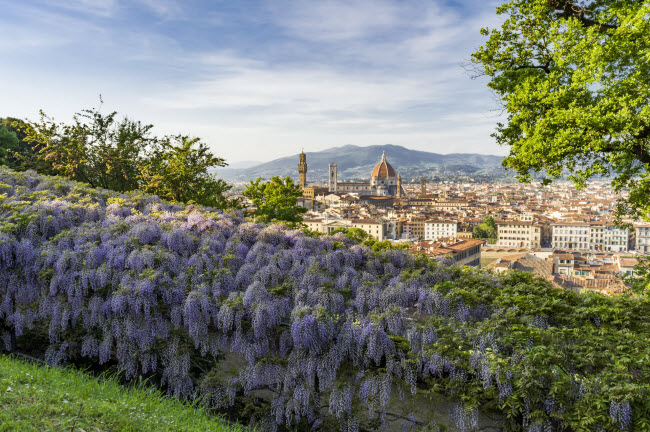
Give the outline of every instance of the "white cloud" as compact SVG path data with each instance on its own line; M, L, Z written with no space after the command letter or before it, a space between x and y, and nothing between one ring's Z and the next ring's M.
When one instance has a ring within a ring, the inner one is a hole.
M104 33L102 28L89 21L82 18L51 11L45 8L25 5L7 5L5 9L5 17L0 16L0 48L20 52L25 49L54 48L77 42L95 39Z
M204 61L201 76L182 85L160 91L157 95L145 97L142 102L151 108L176 113L174 126L203 135L213 143L229 142L224 150L216 146L215 150L233 160L244 159L254 152L256 159L273 158L305 145L312 150L350 143L362 145L389 143L438 152L468 152L495 153L493 141L489 136L496 120L483 114L485 107L467 97L473 93L478 101L483 88L469 80L458 66L440 67L433 71L421 71L407 75L380 73L369 71L352 72L324 65L306 67L278 68L263 62L222 53L200 56ZM197 113L212 119L209 127L190 118ZM260 141L274 144L260 146ZM459 101L467 101L460 107Z
M139 0L137 1L143 5L155 14L160 17L166 19L185 19L185 14L182 6L177 2L173 0Z
M382 0L295 2L275 2L243 12L217 8L192 18L190 8L173 0L138 0L137 7L153 12L142 26L118 25L132 6L121 0L92 1L80 0L66 6L59 0L53 9L15 4L6 6L20 19L15 24L0 17L0 47L19 53L22 49L34 59L41 53L31 48L49 47L53 53L72 56L78 51L97 55L93 65L81 54L67 64L47 63L23 79L17 68L2 68L0 75L7 82L20 82L20 90L6 88L3 94L13 96L16 114L33 112L42 107L58 119L68 120L73 112L93 104L101 91L113 110L156 125L156 133L187 133L205 137L218 154L232 160L269 159L292 153L303 146L311 151L346 144L364 145L390 143L436 152L500 152L489 136L496 122L489 111L493 104L484 83L469 80L460 65L480 42L479 28L494 21L493 9L478 1L471 16L435 0L402 2ZM191 39L180 37L167 22L177 18L194 20L193 36L202 24L206 39L193 44ZM26 69L30 60L11 54L25 63L15 65Z
M54 7L75 12L103 17L111 17L118 11L118 0L48 0L45 4L50 7Z
M400 5L391 2L379 0L361 0L352 2L339 0L324 0L309 2L273 2L271 9L276 22L283 27L291 35L305 40L328 41L337 41L371 36L392 27L400 21Z

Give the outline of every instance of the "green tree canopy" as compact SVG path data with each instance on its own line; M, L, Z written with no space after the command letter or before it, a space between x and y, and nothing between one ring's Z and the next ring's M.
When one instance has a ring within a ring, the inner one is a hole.
M209 206L221 209L237 207L238 203L227 198L224 194L232 187L214 175L213 168L227 165L223 159L212 154L207 145L199 139L181 135L166 136L160 140L150 132L154 125L146 125L128 118L118 118L117 112L102 114L97 108L79 112L70 124L58 123L41 111L39 121L33 122L8 118L0 121L0 163L15 169L33 169L42 174L59 175L97 187L123 192L137 189L158 195L163 199ZM1 151L9 147L17 149L13 153Z
M292 177L286 177L283 179L278 176L274 176L270 181L265 181L261 178L251 181L243 195L250 199L255 207L253 214L261 221L265 222L276 221L282 221L294 223L303 221L301 215L306 209L297 205L297 198L302 195L302 191L300 187L294 183Z
M225 160L212 154L206 144L201 142L199 138L191 138L187 136L178 135L163 138L158 144L148 160L142 165L140 177L142 184L142 189L150 193L156 194L164 199L188 203L194 203L223 209L234 205L223 195L232 187L208 171L213 168L226 166Z
M42 173L60 175L98 187L120 191L128 191L138 189L138 177L141 166L147 158L147 152L156 139L151 134L152 125L145 125L127 118L118 119L116 111L105 115L94 108L75 115L71 124L57 123L41 111L40 121L27 123L24 127L25 141L31 143L38 158L37 170Z
M16 170L22 170L35 168L35 158L33 149L30 143L25 140L26 135L23 131L27 126L24 121L11 117L0 119L0 129L5 129L9 134L5 132L1 132L5 137L5 141L1 145L4 150L5 155L0 164L4 165ZM18 141L16 143L11 135L15 135Z
M489 215L486 215L483 220L481 224L474 226L473 233L473 238L484 239L491 243L495 243L497 241L498 233L498 229L495 221L493 217Z
M616 191L629 191L629 198L619 201L619 213L650 218L650 58L650 2L629 0L511 0L498 7L497 14L504 16L501 28L481 30L490 39L471 56L479 75L483 74L490 78L488 85L502 102L507 119L498 125L495 135L498 143L510 146L510 154L504 159L504 165L515 170L520 180L529 181L534 173L541 173L547 183L565 174L580 188L593 176L611 176Z
M339 227L341 228L336 228L330 233L333 235L340 232L346 235L349 240L355 243L360 244L372 238L367 232L359 228L353 227L347 228Z
M15 132L11 131L4 126L0 124L0 164L10 166L10 162L12 158L13 154L18 148L20 142Z

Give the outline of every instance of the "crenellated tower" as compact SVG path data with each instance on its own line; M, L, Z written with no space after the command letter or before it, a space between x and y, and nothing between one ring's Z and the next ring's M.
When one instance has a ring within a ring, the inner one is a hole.
M421 190L420 195L423 199L427 194L426 185L426 178L422 177L421 180Z
M299 155L298 174L299 172L299 185L302 189L306 188L307 184L307 168L306 155L303 150Z

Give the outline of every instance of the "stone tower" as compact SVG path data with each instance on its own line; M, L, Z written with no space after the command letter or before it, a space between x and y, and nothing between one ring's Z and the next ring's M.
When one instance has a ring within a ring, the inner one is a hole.
M298 174L299 172L299 186L304 189L307 185L307 170L306 155L303 150L299 155Z
M337 178L337 164L335 163L330 163L329 166L329 192L337 192L338 185L336 184L338 183Z
M397 196L398 198L402 198L402 184L401 173L398 173L397 184Z
M421 190L420 195L421 197L425 197L427 193L426 188L426 178L422 177L424 178L421 178Z

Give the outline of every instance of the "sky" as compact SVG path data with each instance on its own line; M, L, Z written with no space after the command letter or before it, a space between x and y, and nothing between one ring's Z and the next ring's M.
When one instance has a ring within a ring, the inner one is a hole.
M302 149L308 152L349 144L365 145L393 144L436 153L507 154L490 135L500 118L496 103L483 78L471 79L463 65L484 41L479 29L500 25L495 10L498 0L445 1L441 0L255 1L177 0L0 0L0 115L36 120L40 109L57 121L70 122L74 113L86 108L101 108L102 112L118 111L122 115L154 126L157 135L182 133L203 138L217 155L236 165L239 161L265 161L297 153Z

